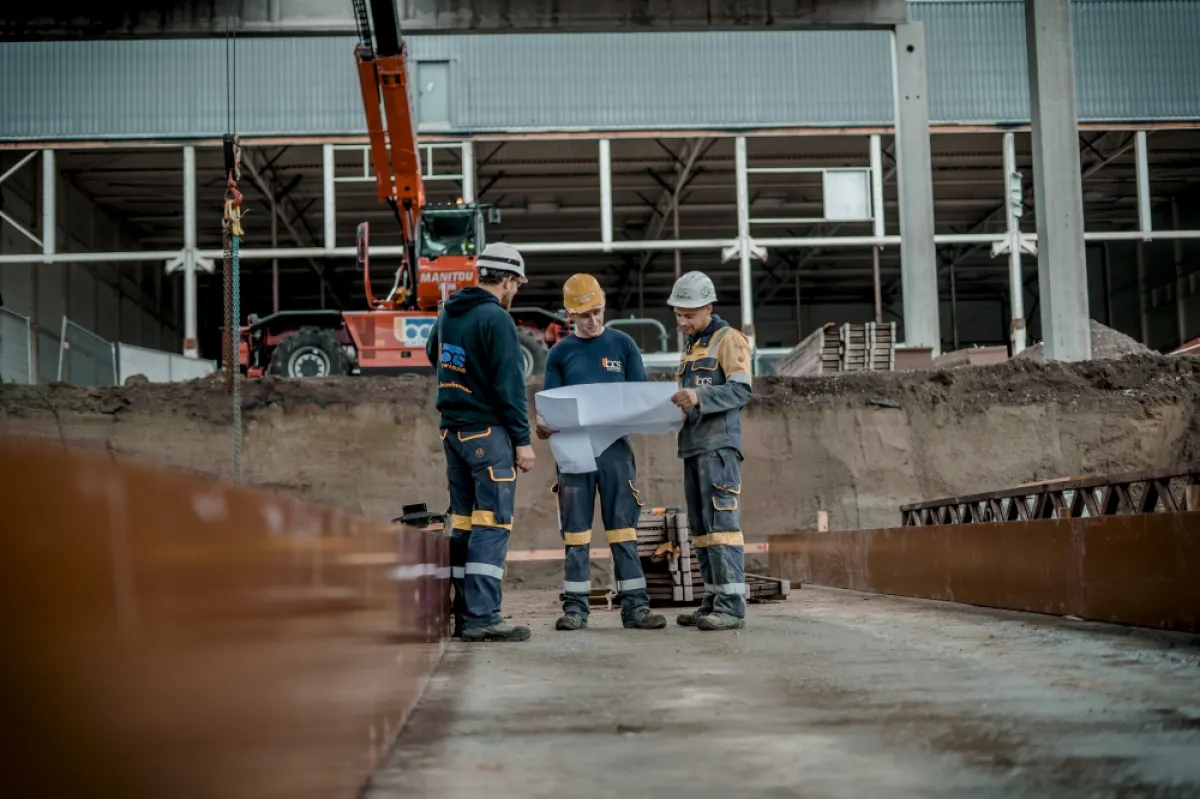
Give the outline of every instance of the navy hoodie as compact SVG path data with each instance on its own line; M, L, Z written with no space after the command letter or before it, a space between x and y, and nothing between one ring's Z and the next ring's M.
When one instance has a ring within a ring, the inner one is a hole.
M493 294L480 287L468 287L453 293L444 303L440 324L435 326L426 346L426 353L436 367L438 384L436 406L442 416L441 428L453 430L494 426L504 427L515 446L530 445L530 435L522 355L514 321Z

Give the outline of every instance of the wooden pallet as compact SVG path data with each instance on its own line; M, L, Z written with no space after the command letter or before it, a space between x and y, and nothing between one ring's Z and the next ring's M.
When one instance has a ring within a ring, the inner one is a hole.
M637 529L637 546L647 584L651 607L698 604L703 594L703 582L698 561L692 549L686 512L674 508L643 511ZM791 589L789 581L758 575L746 574L748 600L753 601L786 599ZM604 588L594 588L590 593L590 604L612 606L615 600L615 585Z
M895 323L878 324L871 322L863 324L844 324L838 327L832 323L828 323L808 336L776 365L776 375L792 377L850 371L895 371Z

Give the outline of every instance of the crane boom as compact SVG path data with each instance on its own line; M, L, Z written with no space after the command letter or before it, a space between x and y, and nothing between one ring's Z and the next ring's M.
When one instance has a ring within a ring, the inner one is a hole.
M355 50L360 84L366 116L372 163L375 174L379 201L389 204L400 224L411 288L416 286L418 265L416 245L420 215L426 203L421 171L415 118L407 69L407 48L401 36L399 16L395 0L370 0L370 14L368 18L367 0L353 0L360 41Z

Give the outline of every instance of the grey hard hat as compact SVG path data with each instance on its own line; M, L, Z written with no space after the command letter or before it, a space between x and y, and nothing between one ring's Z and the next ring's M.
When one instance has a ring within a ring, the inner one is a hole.
M476 259L476 268L507 272L515 274L524 280L526 276L524 259L520 252L512 245L504 242L489 243Z
M697 271L692 271L681 276L675 283L668 301L669 306L692 309L703 307L716 302L717 298L713 281L704 273Z

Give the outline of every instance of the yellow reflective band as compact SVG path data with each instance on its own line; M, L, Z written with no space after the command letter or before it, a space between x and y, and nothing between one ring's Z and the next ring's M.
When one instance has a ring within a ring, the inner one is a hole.
M710 545L710 535L702 535L700 536L695 536L692 541L692 545L696 548L703 548Z
M590 544L592 535L590 530L583 532L563 532L564 543L568 546L581 546Z
M611 530L605 531L609 545L618 543L633 542L637 540L637 533L635 528L623 528L621 529Z
M742 532L714 532L707 536L709 546L721 545L732 546L744 546L744 538Z
M454 514L452 517L452 525L454 530L463 531L470 531L472 526L472 516Z
M477 510L472 513L471 522L473 526L479 526L499 528L511 531L513 526L511 522L506 524L501 524L497 522L494 511L489 511Z

